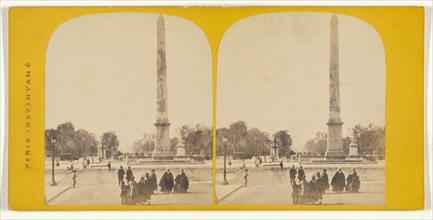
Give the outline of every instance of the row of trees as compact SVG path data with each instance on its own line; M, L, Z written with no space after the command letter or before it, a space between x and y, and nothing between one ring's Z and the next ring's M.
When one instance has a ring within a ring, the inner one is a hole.
M348 153L350 144L353 143L358 149L358 154L363 155L374 155L384 156L385 152L385 127L376 126L372 124L366 126L359 124L349 129L349 136L346 136L343 140L343 148L346 154ZM318 132L314 138L306 142L305 147L307 151L312 152L323 154L326 152L327 146L327 134L324 132Z
M170 139L170 148L173 155L175 155L177 145L181 142L185 149L186 155L212 155L212 127L207 127L201 124L198 124L193 127L189 125L185 125L181 127L176 130L178 137L174 137ZM152 154L155 148L155 134L151 133L145 133L138 141L134 142L133 147L135 152L143 153L144 155L148 155Z
M281 130L272 135L257 128L248 128L246 123L243 121L238 121L233 123L227 128L225 127L217 129L217 155L223 155L224 151L224 143L229 150L227 150L227 154L231 155L235 152L242 152L248 155L265 155L269 154L269 150L272 145L276 144L278 146L281 156L283 156L291 154L291 148L293 141L290 135L287 130ZM227 138L227 142L225 144L223 141L224 137Z
M83 156L95 156L97 152L98 145L102 145L106 151L106 157L110 158L118 153L119 140L118 139L114 132L106 132L102 134L101 140L97 140L95 136L84 129L80 129L76 130L74 126L71 122L68 122L58 125L56 129L45 129L45 152L46 156L52 156L52 149L53 143L54 145L54 152L57 157L61 153L71 153L72 155ZM55 139L55 143L51 142Z

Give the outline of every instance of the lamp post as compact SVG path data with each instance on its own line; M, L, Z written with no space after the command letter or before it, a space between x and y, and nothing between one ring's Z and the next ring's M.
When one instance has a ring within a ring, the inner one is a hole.
M84 142L85 140L85 138L82 138L83 152L83 168L86 168L86 163L85 156L86 158L85 151L86 151Z
M53 136L51 139L52 155L52 183L49 185L53 186L57 186L57 182L56 184L54 176L55 167L54 162L55 164L55 146L56 140Z
M254 137L255 143L255 153L256 161L258 157L257 152L257 136Z
M227 144L227 137L223 137L224 151L224 180L223 185L227 185L230 183L227 181L226 172L226 152L227 148L226 150Z

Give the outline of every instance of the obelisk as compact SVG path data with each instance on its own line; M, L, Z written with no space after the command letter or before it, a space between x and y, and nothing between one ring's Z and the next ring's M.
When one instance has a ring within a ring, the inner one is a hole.
M327 124L328 126L328 133L327 150L325 155L327 159L343 159L346 157L343 148L342 127L343 123L340 117L340 94L339 87L340 89L339 80L339 57L338 34L338 21L337 16L333 13L331 20L330 43L330 83L329 92L330 96L329 103L329 120Z
M165 24L164 19L162 15L159 15L157 23L157 96L156 100L157 108L157 117L155 125L156 127L155 145L155 149L153 154L153 158L160 160L170 159L170 141L169 128L170 124L168 118L168 112L167 89L167 72L166 59L165 36Z

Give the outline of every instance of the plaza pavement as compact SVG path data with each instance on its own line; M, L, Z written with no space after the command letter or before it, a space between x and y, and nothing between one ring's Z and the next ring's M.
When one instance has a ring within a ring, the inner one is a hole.
M218 204L245 204L284 205L293 205L291 196L292 190L290 183L289 170L291 165L295 165L296 169L300 166L296 163L289 163L285 162L284 169L281 171L279 167L275 166L255 168L254 162L247 160L246 165L249 170L248 187L243 187L244 182L243 171L237 169L233 169L233 164L236 168L242 161L232 161L232 171L226 174L230 185L222 185L223 177L222 161L217 161L217 182L216 180L217 200ZM322 205L383 205L385 202L385 176L383 164L370 165L366 166L362 165L351 165L345 164L323 165L312 164L310 165L303 165L308 182L314 174L323 168L327 168L330 182L338 167L342 167L343 171L347 177L352 167L356 168L357 172L361 179L361 188L359 193L347 193L337 194L331 191L327 191L323 196ZM230 188L234 191L227 192Z
M63 164L57 169L55 178L58 186L50 186L51 180L51 171L50 167L46 166L45 181L45 200L48 205L121 205L120 192L120 187L118 186L117 171L121 165L125 168L126 164L118 163L112 163L112 169L110 173L107 167L95 167L83 169L79 162L73 166L77 168L77 181L76 188L72 188L72 179L71 172L61 167L70 165ZM174 176L176 175L180 168L184 168L190 182L188 193L184 194L173 193L169 194L155 193L152 197L152 205L211 205L213 198L213 181L212 168L211 164L207 163L202 165L183 165L169 166ZM135 165L131 167L135 176L139 182L139 177L143 176L152 169L156 170L158 181L167 167L161 168L161 166L145 165Z

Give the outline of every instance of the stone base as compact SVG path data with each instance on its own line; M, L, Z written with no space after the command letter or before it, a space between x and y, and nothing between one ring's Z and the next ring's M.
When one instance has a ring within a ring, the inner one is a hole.
M170 160L159 160L155 159L147 160L139 160L135 162L127 163L129 165L186 165L190 164L192 165L196 164L197 165L204 164L204 161L196 161L189 159L179 159L173 158Z
M336 160L341 159L341 160L346 159L346 155L345 155L344 151L327 151L325 155L325 158L328 160L329 159L333 160L338 159Z
M308 162L303 162L300 164L376 164L376 162L368 161L358 158L349 158L345 159L319 159L311 160Z
M173 160L174 158L175 157L170 155L170 151L154 151L153 156L152 154L152 159L157 160Z

